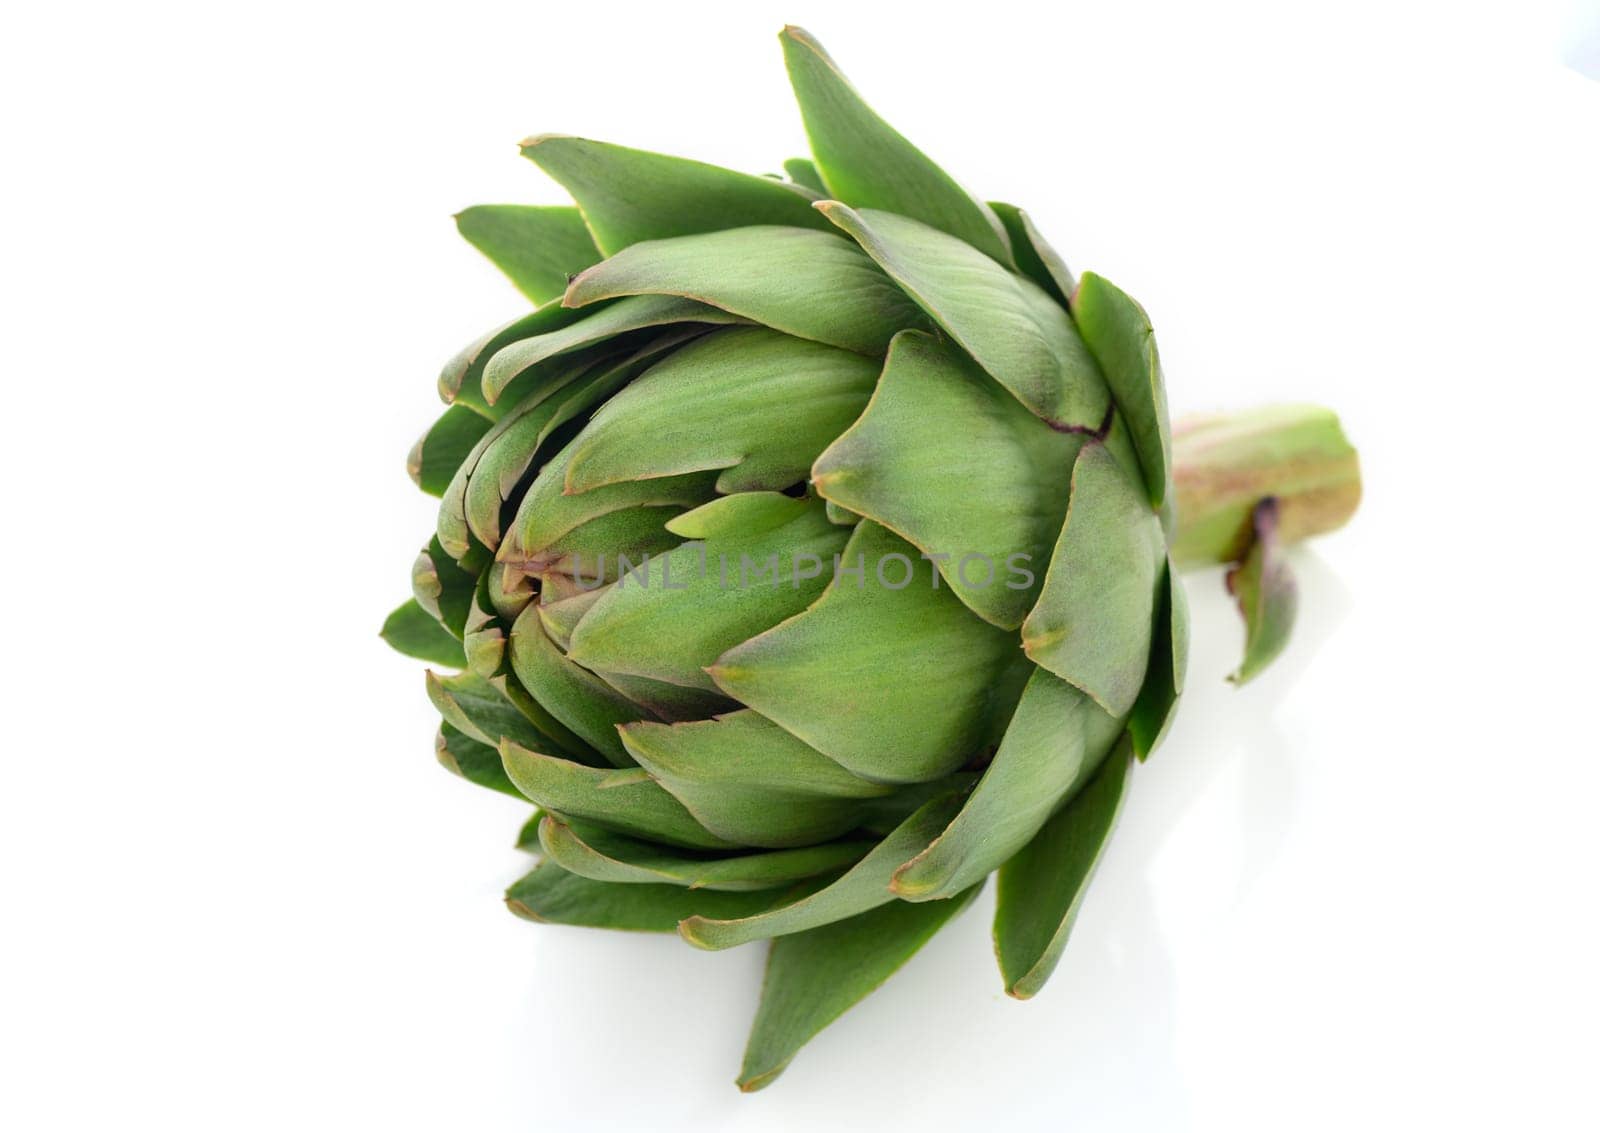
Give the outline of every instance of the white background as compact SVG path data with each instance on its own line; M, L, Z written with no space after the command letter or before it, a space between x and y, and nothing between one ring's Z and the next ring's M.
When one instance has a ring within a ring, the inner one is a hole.
M60 4L11 11L0 39L3 153L7 661L5 773L0 792L0 1123L11 1129L1075 1129L1595 1128L1599 835L1593 556L1600 279L1600 87L1593 5L1304 4L573 4ZM703 955L675 940L526 925L504 912L498 893L526 865L510 845L523 810L438 769L420 671L376 639L432 518L402 470L409 442L433 416L436 367L463 342L521 309L517 295L454 234L449 214L470 203L559 199L513 143L538 130L579 133L763 171L803 149L774 34L786 20L809 26L886 116L984 195L1024 203L1074 267L1099 269L1140 297L1157 323L1175 410L1315 399L1339 408L1364 457L1368 497L1354 526L1301 554L1304 621L1284 663L1243 692L1224 685L1242 636L1214 573L1189 578L1197 642L1185 709L1165 748L1136 774L1129 808L1054 981L1028 1005L1002 996L982 902L754 1097L731 1086L759 982L760 947Z

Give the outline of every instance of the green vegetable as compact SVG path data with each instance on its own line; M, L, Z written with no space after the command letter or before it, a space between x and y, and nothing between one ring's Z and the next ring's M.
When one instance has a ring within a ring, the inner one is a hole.
M383 627L394 648L456 672L429 676L440 762L468 780L538 804L518 840L542 860L506 897L518 915L561 924L677 932L703 949L772 941L761 1006L739 1081L746 1090L768 1084L809 1038L894 972L998 870L997 952L1008 992L1032 996L1055 967L1133 771L1164 735L1182 688L1189 626L1174 564L1236 563L1228 579L1247 620L1246 681L1285 646L1296 601L1282 546L1345 522L1360 496L1356 459L1331 413L1298 407L1204 420L1172 432L1151 323L1130 296L1092 272L1075 278L1022 210L976 199L872 111L813 39L793 27L781 39L814 156L785 163L781 180L566 136L533 138L523 152L571 192L576 207L478 206L457 217L462 233L540 307L464 350L439 378L448 408L411 453L412 478L441 501L437 530L413 569L414 594Z

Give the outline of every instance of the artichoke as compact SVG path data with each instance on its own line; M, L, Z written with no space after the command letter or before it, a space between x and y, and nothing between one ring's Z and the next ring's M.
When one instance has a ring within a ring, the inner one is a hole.
M511 910L534 921L677 933L703 949L771 940L765 988L738 1083L751 1090L771 1081L809 1038L888 977L999 872L994 939L1006 991L1032 996L1054 969L1136 761L1160 743L1183 684L1188 620L1172 563L1237 563L1229 578L1248 622L1245 680L1283 647L1295 599L1279 546L1345 521L1359 492L1354 454L1328 412L1293 408L1200 421L1172 439L1160 365L1145 311L1105 278L1073 275L1020 208L977 200L871 110L811 36L791 27L780 38L814 157L785 162L786 177L758 176L564 135L530 138L522 152L569 191L577 207L478 206L458 215L459 228L536 306L466 349L441 374L446 410L411 453L412 478L441 501L437 529L413 569L414 598L391 615L383 635L401 651L458 671L426 678L440 716L437 758L466 779L537 804L519 842L542 860L506 894Z

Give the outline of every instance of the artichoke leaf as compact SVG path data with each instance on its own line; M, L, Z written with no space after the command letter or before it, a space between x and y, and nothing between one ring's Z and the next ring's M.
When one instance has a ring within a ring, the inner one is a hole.
M1019 270L1064 307L1068 306L1069 299L1076 287L1076 281L1067 264L1036 228L1029 214L1018 207L1000 202L990 202L990 207L996 212L1009 235Z
M788 935L835 922L897 900L888 887L894 870L929 844L958 811L961 796L947 795L930 800L885 837L842 876L821 888L763 912L736 919L716 919L698 915L685 919L679 926L679 934L696 947L717 951L759 939Z
M506 275L524 296L537 306L563 294L569 278L601 259L578 208L570 206L483 205L468 207L454 217L459 233Z
M388 615L380 631L380 637L396 651L406 656L458 669L467 667L461 642L429 612L413 598L403 603Z
M571 635L577 624L598 599L606 592L607 587L579 588L572 594L552 600L542 594L539 606L539 615L548 636L564 651L569 647Z
M1110 716L1083 693L1046 671L1034 670L995 757L950 825L923 852L897 869L892 882L893 891L906 901L945 900L983 879L1028 843L1062 803L1070 798L1094 772L1121 735L1122 721Z
M719 693L698 688L692 688L637 675L597 671L596 675L631 701L645 710L646 714L667 722L694 721L737 710L740 705Z
M890 833L923 805L935 798L947 794L968 795L980 777L976 772L962 770L935 780L897 786L888 794L864 800L861 829L880 836Z
M612 767L612 761L588 744L553 715L530 694L513 672L503 671L487 679L489 684L549 738L540 750L590 766Z
M1021 1000L1036 994L1053 971L1062 954L1092 873L1104 850L1122 802L1130 761L1128 744L1123 743L1104 760L1098 772L1070 802L1046 823L1034 839L1000 868L994 934L997 957L1007 993Z
M566 306L580 308L602 300L641 295L679 296L715 306L733 315L796 336L879 358L898 329L927 324L917 307L856 245L835 233L788 226L756 226L636 244L578 275L572 282L563 301Z
M493 551L500 543L502 509L557 431L611 397L661 356L701 333L700 328L674 328L633 351L617 342L573 357L570 364L579 375L573 379L558 378L558 389L524 415L520 409L495 427L499 434L488 443L469 473L464 503L466 523L481 544Z
M778 492L752 492L720 497L667 523L668 531L694 540L650 559L609 587L574 627L567 655L589 669L647 677L714 693L719 687L704 670L730 648L804 610L824 589L833 556L844 547L850 533L827 520L822 503L815 499L796 499Z
M744 845L777 848L804 846L836 837L864 822L870 801L891 794L894 788L859 778L754 711L746 709L699 721L670 724L644 722L623 726L619 733L630 754L706 828L720 837Z
M429 670L426 680L429 699L446 722L470 738L490 746L498 746L503 737L547 750L563 750L563 746L533 719L510 697L493 683L471 671L441 677Z
M1101 427L1110 404L1109 393L1096 361L1075 329L1070 315L1029 279L1014 274L956 238L907 217L869 209L855 210L835 202L820 202L817 207L854 240L939 325L998 383L1053 429L1096 433Z
M408 457L408 472L414 481L426 494L436 497L442 496L457 470L477 443L493 424L488 418L463 405L451 405L416 443Z
M646 556L656 556L678 545L680 541L667 530L667 523L683 513L684 507L697 503L693 485L677 485L671 493L663 491L669 502L652 503L606 511L554 540L554 545L541 547L517 565L537 572L546 584L582 589L607 586L644 561Z
M630 768L633 764L616 733L617 725L650 718L653 714L562 653L546 634L535 605L529 605L516 619L509 634L508 653L510 666L518 681L541 706L615 766Z
M527 573L497 562L488 565L480 576L480 586L475 598L480 594L503 625L510 625L534 599L537 593Z
M463 640L468 666L474 673L487 680L504 671L507 624L496 609L490 590L489 572L485 571L478 577L465 622Z
M579 397L562 400L552 397L524 412L518 411L502 420L467 475L465 491L461 497L461 514L476 541L492 552L498 547L502 537L501 522L504 505L535 464L536 458L552 433L561 423L567 409L574 402L581 405L585 399ZM571 382L580 392L601 385L600 376L611 367L603 363L594 367L585 366Z
M845 527L854 527L862 517L857 513L852 512L831 500L825 500L825 513L830 522Z
M1073 469L1070 507L1037 603L1023 624L1023 648L1035 663L1085 692L1114 717L1127 716L1137 698L1148 665L1156 611L1165 568L1165 544L1159 520L1151 510L1141 488L1101 443L1090 443L1081 450Z
M540 825L539 840L548 858L570 872L595 880L629 884L650 883L729 891L770 889L847 868L862 858L874 845L869 841L835 841L813 846L719 857L696 856L547 814Z
M438 379L438 392L445 403L462 405L492 421L497 420L518 403L520 396L501 396L494 405L485 398L482 387L482 376L488 361L503 348L515 342L554 331L580 320L592 312L575 311L556 304L550 304L506 324L475 340L456 354L443 368ZM520 387L514 394L525 392Z
M639 242L753 225L782 225L820 227L808 212L809 198L778 181L689 160L566 135L546 134L523 141L521 152L570 192L599 248L608 256Z
M531 393L482 437L456 471L440 500L436 534L444 550L459 561L467 557L475 544L493 550L499 541L500 507L505 495L531 464L560 406L553 395L588 374L592 379L591 358L567 359L562 368L547 375L547 380L537 393Z
M686 888L673 885L625 885L596 881L573 874L546 860L508 889L504 900L512 912L525 919L556 924L636 931L672 933L683 918L697 914L721 917L737 917L765 909L783 896L781 889L733 892Z
M1183 685L1188 660L1189 616L1183 584L1169 558L1146 679L1128 721L1128 729L1135 753L1141 762L1160 744L1172 722Z
M1119 288L1092 272L1085 273L1072 296L1071 309L1083 339L1098 361L1119 410L1128 423L1152 508L1161 509L1170 492L1172 473L1172 439L1164 380L1151 324L1143 309Z
M580 311L578 319L550 332L520 339L499 349L484 365L482 380L483 397L490 405L498 405L505 391L515 385L520 390L574 352L638 331L678 324L727 324L740 320L715 306L672 295L637 295L608 304L591 311Z
M487 692L477 687L472 695L488 699L498 709L499 703L490 696L494 692L533 725L535 735L545 737L536 745L545 750L592 765L611 765L609 761L555 717L527 692L507 666L508 632L512 619L502 616L493 605L491 580L497 570L493 568L484 572L473 595L463 642L469 671L489 686Z
M542 848L539 843L538 828L544 816L541 810L536 807L520 829L515 844L516 848L532 854L538 855L542 854Z
M771 1083L810 1039L893 975L950 920L967 908L981 889L981 883L952 899L914 904L894 901L847 919L775 940L770 948L760 1004L745 1051L738 1084L742 1092L756 1091Z
M819 198L827 195L828 191L814 162L807 158L792 158L784 161L783 168L790 181L817 194Z
M443 547L435 536L420 553L414 564L412 575L413 596L417 603L458 639L464 636L474 591L479 579L470 571L463 568Z
M565 491L580 493L622 481L702 471L719 471L715 489L723 494L764 489L780 490L804 480L814 458L860 414L878 379L879 364L858 354L759 327L736 327L711 332L673 353L600 408L586 426L567 467Z
M847 204L889 211L910 217L950 234L1009 268L1013 263L1006 231L993 213L870 108L817 41L800 27L786 27L780 37L791 82L818 169L829 195Z
M989 720L991 683L1016 649L1016 637L981 620L944 586L938 586L932 564L911 545L878 524L865 519L853 529L829 586L809 608L723 654L707 671L718 686L856 774L874 780L902 783L936 779L960 767L982 747Z
M954 348L924 333L907 331L894 338L879 383L864 413L818 457L812 469L812 483L823 498L886 526L933 559L945 584L974 614L1001 628L1018 629L1037 596L1046 565L1066 511L1071 468L1084 438L1051 430Z
M625 835L692 849L727 850L735 846L704 829L677 800L640 768L601 769L543 754L506 739L499 746L506 773L522 794L544 809L569 818L583 819Z
M435 748L437 761L452 773L472 783L519 798L524 798L505 773L497 747L481 743L444 721L436 735Z
M522 499L496 556L503 562L514 563L533 573L560 571L594 585L617 577L617 554L627 554L635 564L644 553L655 553L680 542L666 532L665 521L714 497L715 473L697 473L612 484L581 493L566 493L566 469L581 440L581 434L566 445L543 466ZM608 563L599 562L604 553Z

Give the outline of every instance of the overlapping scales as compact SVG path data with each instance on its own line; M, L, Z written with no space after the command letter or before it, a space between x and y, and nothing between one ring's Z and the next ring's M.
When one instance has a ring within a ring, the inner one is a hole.
M428 679L440 715L439 760L471 781L534 801L543 814L528 836L545 860L507 895L517 913L560 923L679 931L701 947L776 941L741 1084L765 1085L811 1035L883 980L999 870L996 946L1009 992L1032 995L1053 968L1123 793L1131 755L1146 756L1164 731L1182 684L1186 615L1165 554L1172 456L1160 367L1143 310L1097 275L1075 278L1021 210L976 199L871 110L809 35L787 28L783 47L813 152L779 180L562 135L530 139L523 152L570 192L573 206L484 206L460 214L460 230L540 308L467 347L439 378L448 409L412 451L412 477L441 503L437 530L414 570L414 595L384 628L397 648L460 672Z

